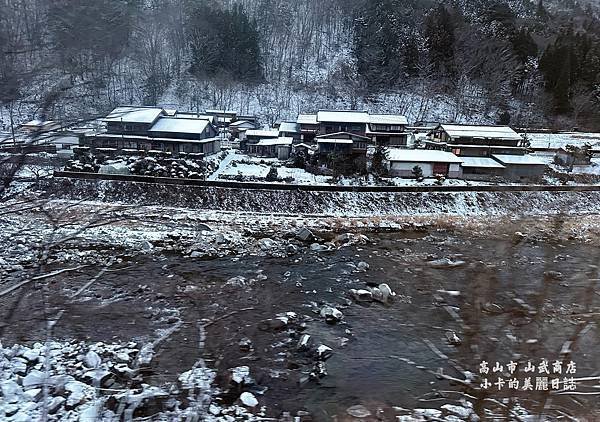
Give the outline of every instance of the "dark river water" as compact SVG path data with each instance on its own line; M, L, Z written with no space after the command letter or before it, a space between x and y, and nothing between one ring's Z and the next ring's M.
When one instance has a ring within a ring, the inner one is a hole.
M119 271L107 273L95 285L88 301L67 305L56 297L54 305L67 309L54 335L100 341L140 339L162 326L149 309L178 309L184 325L163 344L146 382L169 383L201 357L221 374L215 382L226 390L228 368L247 364L258 385L268 388L258 400L267 405L271 417L304 409L316 420L343 420L346 407L361 404L386 419L393 419L394 407L433 408L456 401L461 393L476 394L459 384L432 374L438 372L464 381L466 371L478 375L481 361L505 363L513 360L523 365L530 360L537 365L541 359L573 361L577 364L576 378L599 376L600 363L598 327L598 269L600 249L572 241L522 238L511 234L480 238L435 231L419 233L407 232L370 235L372 243L321 253L306 251L285 259L253 256L202 261L176 256L137 256L122 265ZM531 412L537 412L541 402L575 416L593 420L599 403L590 396L550 396L542 392L512 392L507 389L479 395L501 401L514 396ZM312 345L327 344L334 352L326 362L327 375L319 380L306 380L314 364L312 357L295 349L301 334L310 334ZM357 303L351 299L348 291L386 282L397 295L393 304ZM283 312L295 312L300 318L282 330L265 330L260 323ZM32 341L43 332L30 322L14 328L9 335L11 340ZM336 306L345 316L339 324L329 325L315 312L325 304ZM206 327L206 342L200 350L198 321L216 321ZM97 271L91 268L88 274L62 280L77 287ZM238 344L243 337L252 340L253 351L241 350ZM245 277L241 286L226 282L233 277ZM362 273L355 268L363 260L371 267ZM31 314L35 314L36 304L24 302ZM577 391L596 391L582 384ZM560 354L567 342L570 354ZM447 340L454 333L459 341ZM224 396L224 400L234 400L236 396Z

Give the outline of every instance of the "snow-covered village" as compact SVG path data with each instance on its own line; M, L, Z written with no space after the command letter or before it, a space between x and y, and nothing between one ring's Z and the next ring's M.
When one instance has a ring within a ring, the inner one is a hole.
M600 421L600 325L600 3L589 0L5 0L0 3L0 421L213 421L227 422Z

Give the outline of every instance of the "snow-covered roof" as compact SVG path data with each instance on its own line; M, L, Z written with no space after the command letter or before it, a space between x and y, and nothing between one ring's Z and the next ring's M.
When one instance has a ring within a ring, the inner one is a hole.
M492 157L499 161L503 164L508 165L545 165L545 162L540 160L539 158L531 155L506 155L496 154L492 156Z
M300 124L305 124L314 125L318 124L317 117L317 115L313 114L299 114L297 119L297 123Z
M188 112L178 112L173 116L172 117L180 119L195 119L213 121L215 120L215 116L204 114L200 114Z
M209 120L197 119L169 118L163 117L156 122L148 132L163 132L178 133L199 134L203 133L209 124Z
M20 125L20 129L24 132L40 131L47 132L54 130L61 129L61 124L55 121L43 121L36 119L29 122ZM12 134L11 137L12 139Z
M237 113L236 111L228 110L222 110L208 109L204 111L207 114L211 114L230 115L237 115Z
M279 131L277 130L247 130L246 132L246 136L250 136L264 138L275 138L279 137Z
M462 159L449 152L434 150L429 150L417 149L413 150L401 149L389 149L387 157L389 161L400 162L429 162L452 163L462 163Z
M280 132L295 133L299 133L299 130L298 123L294 122L282 122L280 125L279 130Z
M370 117L368 113L364 111L319 111L317 115L317 122L328 122L351 123L363 123L365 124L370 122Z
M248 128L255 127L254 123L244 120L239 120L230 124L231 127L238 127L244 125L246 125Z
M320 144L323 143L342 144L353 144L353 140L349 139L339 139L331 138L327 138L325 139L319 139L316 141Z
M395 125L407 125L408 121L406 117L401 115L393 115L375 114L371 114L370 117L370 124Z
M461 157L462 163L462 167L477 168L493 168L502 169L506 167L501 164L492 158L484 157Z
M47 142L53 144L61 144L78 145L79 143L79 137L71 135L67 135L59 136L61 135L53 137L52 137L43 141L43 142Z
M313 146L305 143L300 143L293 146L296 148L304 148L313 149Z
M270 139L263 139L259 141L256 145L259 146L266 146L287 145L292 145L293 141L293 138L287 137L278 137L280 138Z
M44 126L58 124L54 121L43 121L38 119L34 119L21 125L23 127L39 127Z
M486 126L466 125L442 124L441 127L447 134L453 138L462 137L482 138L487 139L512 140L520 140L523 138L508 126Z
M154 122L158 117L164 113L163 108L151 107L124 106L115 108L103 121L108 122L142 123L150 124Z

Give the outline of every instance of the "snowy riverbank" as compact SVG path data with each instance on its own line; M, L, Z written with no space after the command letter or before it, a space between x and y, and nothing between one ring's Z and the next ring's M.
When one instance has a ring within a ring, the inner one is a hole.
M352 217L397 215L402 216L427 215L503 215L508 214L513 216L552 215L563 213L593 214L600 213L600 192L455 192L387 193L341 192L265 191L225 188L210 188L175 185L159 185L113 181L69 179L59 178L45 181L44 194L57 199L83 200L90 199L126 205L151 205L180 207L194 209L270 213L323 215Z

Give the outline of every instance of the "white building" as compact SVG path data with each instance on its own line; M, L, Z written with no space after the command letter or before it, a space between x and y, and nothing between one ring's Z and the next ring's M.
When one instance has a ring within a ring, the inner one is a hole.
M440 174L450 178L460 178L462 173L461 168L462 159L449 152L433 150L421 150L389 149L387 158L388 164L388 169L391 176L402 177L414 177L413 169L417 166L421 168L424 177L431 177Z

